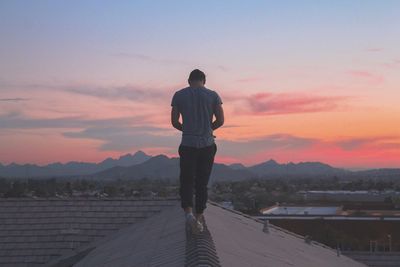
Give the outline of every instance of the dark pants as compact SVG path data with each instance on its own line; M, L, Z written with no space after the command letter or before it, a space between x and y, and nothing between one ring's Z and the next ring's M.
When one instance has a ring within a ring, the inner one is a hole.
M180 165L180 185L179 192L181 199L181 208L193 207L193 187L195 190L195 213L202 213L206 207L206 203L208 198L208 189L207 187L212 169L217 148L216 144L202 148L198 148L180 145L179 147Z

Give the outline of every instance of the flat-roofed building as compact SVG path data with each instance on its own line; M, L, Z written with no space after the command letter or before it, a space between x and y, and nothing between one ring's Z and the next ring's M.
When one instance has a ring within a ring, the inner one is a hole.
M277 205L269 208L263 209L260 212L265 215L334 215L339 214L342 210L343 209L339 206L281 206Z

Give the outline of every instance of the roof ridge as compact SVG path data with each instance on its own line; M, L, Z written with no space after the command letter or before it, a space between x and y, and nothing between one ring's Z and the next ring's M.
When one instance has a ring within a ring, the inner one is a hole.
M218 255L216 250L215 245L210 232L207 227L206 218L204 218L204 229L202 233L194 234L191 232L190 228L186 223L186 252L185 267L205 266L214 267L221 267Z

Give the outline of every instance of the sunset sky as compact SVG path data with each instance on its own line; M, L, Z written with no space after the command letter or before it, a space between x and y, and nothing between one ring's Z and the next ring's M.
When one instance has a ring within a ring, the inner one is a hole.
M357 169L381 167L400 167L400 1L349 0L329 1L85 1L34 1L0 0L0 163L34 163L42 165L54 162L82 161L93 162L141 150L151 155L164 154L177 157L181 134L170 125L170 102L174 92L187 86L187 78L191 70L198 68L204 71L207 77L206 87L219 92L225 111L225 125L214 132L218 148L216 162L254 164L273 158L280 163L308 161L321 161L337 167Z

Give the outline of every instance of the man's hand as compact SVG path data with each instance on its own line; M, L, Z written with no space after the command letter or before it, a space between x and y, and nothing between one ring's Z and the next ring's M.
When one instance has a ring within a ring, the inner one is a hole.
M180 131L182 131L182 125L179 121L180 114L177 106L172 106L171 113L171 123L173 127Z
M224 112L221 104L218 104L215 109L214 115L215 115L216 119L213 123L212 121L212 130L215 130L220 127L224 124Z

